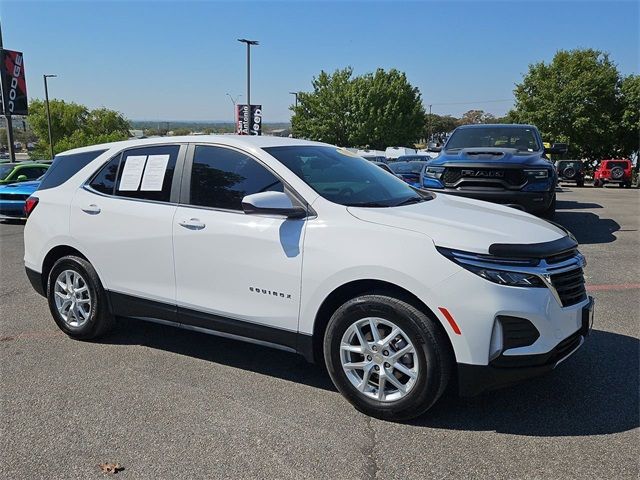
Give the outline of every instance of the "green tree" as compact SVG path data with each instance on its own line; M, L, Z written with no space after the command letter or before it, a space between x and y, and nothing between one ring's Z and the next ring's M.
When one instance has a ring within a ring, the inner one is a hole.
M475 124L496 123L496 117L489 113L487 113L482 110L469 110L462 115L458 122L459 125Z
M459 120L451 115L445 115L443 116L431 113L433 114L425 114L423 137L429 141L431 140L430 135L438 139L443 138L443 136L455 129L458 125Z
M292 129L295 136L346 146L350 144L354 129L350 126L351 116L355 107L353 89L352 68L348 67L330 74L323 71L312 80L313 92L300 92L298 96L298 107L291 107L294 113L292 117Z
M628 154L631 152L638 152L640 149L640 75L629 75L623 79L621 86L622 113L620 126L621 130L620 136L622 143L622 149L623 153Z
M312 80L313 92L303 92L298 95L298 107L292 107L292 129L294 136L324 141L342 146L367 146L378 149L393 145L410 145L422 135L424 126L424 111L418 89L410 85L406 78L405 74L394 69L387 72L380 68L375 72L357 77L353 77L353 70L349 67L330 74L323 71Z
M516 99L514 116L522 123L531 123L539 128L545 140L567 142L570 146L570 156L595 160L622 153L621 130L622 95L620 74L607 53L591 49L566 51L560 49L549 64L542 62L530 65L529 70L521 83L516 85L514 93Z
M130 124L120 113L104 108L89 110L86 106L60 100L50 100L51 127L54 144L54 153L89 145L126 139L129 135ZM37 99L30 101L28 121L30 126L38 140L35 149L29 154L33 158L49 158L48 127L45 102Z

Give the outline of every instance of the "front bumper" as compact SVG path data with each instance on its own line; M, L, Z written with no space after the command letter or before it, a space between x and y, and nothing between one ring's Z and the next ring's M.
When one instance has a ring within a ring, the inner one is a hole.
M552 370L581 347L592 328L595 302L593 298L589 296L589 303L582 308L581 318L582 324L580 329L560 342L552 349L545 353L525 355L500 355L487 365L474 365L462 363L458 363L457 367L459 395L464 396L473 396L488 391L514 384L527 379L542 375Z
M434 192L444 193L511 206L515 206L523 209L528 212L541 212L546 210L550 205L552 201L554 193L553 191L528 192L522 191L498 190L479 190L443 188L445 189L433 189Z

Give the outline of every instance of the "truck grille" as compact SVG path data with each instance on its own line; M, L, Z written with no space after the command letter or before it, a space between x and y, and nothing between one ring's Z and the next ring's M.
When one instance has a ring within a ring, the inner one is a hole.
M555 289L559 297L563 307L574 305L586 299L586 295L585 282L582 268L579 268L556 274L552 274L550 277L551 283Z
M462 179L461 185L468 183L498 184L498 185L519 186L526 182L526 176L521 169L500 169L484 168L462 167L446 167L442 176L445 185L452 185L457 183Z

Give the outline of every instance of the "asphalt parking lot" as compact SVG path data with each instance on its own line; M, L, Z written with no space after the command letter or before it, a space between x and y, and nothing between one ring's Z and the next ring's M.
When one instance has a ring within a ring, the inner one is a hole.
M115 461L125 468L117 478L638 478L640 451L639 418L640 190L564 187L558 194L557 221L574 232L588 261L586 282L597 300L595 329L583 348L546 377L468 400L448 395L422 419L400 425L360 415L335 391L322 367L307 364L295 355L248 344L152 324L121 321L116 332L96 343L70 340L53 324L45 300L33 291L23 272L22 224L0 224L0 475L5 478L103 478L96 464Z

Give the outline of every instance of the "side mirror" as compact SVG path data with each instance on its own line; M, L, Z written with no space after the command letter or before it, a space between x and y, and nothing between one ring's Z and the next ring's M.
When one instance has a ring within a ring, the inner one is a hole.
M555 143L549 148L545 148L545 153L550 154L566 154L568 150L568 144L564 143Z
M441 152L442 148L443 147L437 146L429 146L428 149L429 153L430 152L438 153Z
M282 192L261 192L245 196L242 200L242 207L245 214L262 214L281 215L290 218L304 218L307 214L306 208L294 205L288 195Z
M28 180L28 177L26 175L22 174L23 175L19 175L16 180L18 182L22 182Z

